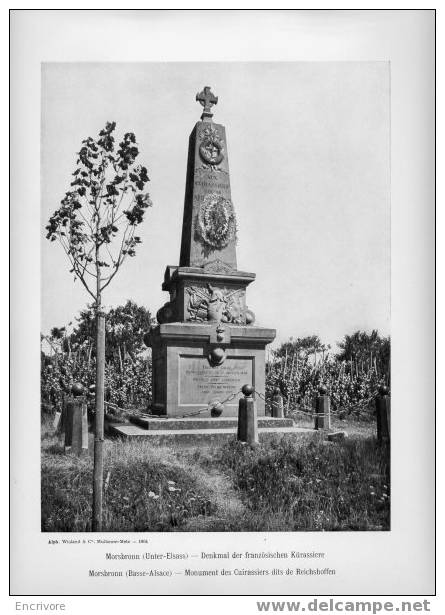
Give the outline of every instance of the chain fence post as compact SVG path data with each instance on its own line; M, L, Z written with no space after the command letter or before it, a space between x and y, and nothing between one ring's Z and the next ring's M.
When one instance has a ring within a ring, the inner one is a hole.
M377 431L377 439L379 443L384 442L390 442L390 403L389 388L383 385L379 387L378 394L375 399Z
M279 388L275 388L273 392L272 403L272 417L277 418L284 418L284 407L283 398L281 392Z
M78 456L88 452L88 429L87 410L86 397L78 394L83 390L79 385L73 385L72 390L73 396L66 398L65 405L65 452L70 452Z
M318 430L320 429L325 430L331 430L330 402L330 398L327 393L327 389L324 385L320 385L318 389L318 395L316 399L316 409L314 429Z
M237 440L253 446L259 443L258 433L257 416L257 410L255 402L252 396L254 390L252 386L248 385L244 385L242 388L242 392L244 397L239 400L238 415L238 421Z
M53 431L56 435L57 434L61 433L63 430L63 421L65 401L65 393L63 392L62 391L60 410L56 410L53 421Z

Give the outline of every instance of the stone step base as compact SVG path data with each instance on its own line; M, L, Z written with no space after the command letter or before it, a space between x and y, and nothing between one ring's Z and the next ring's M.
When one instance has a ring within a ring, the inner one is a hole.
M131 423L148 430L194 430L236 429L238 422L237 417L224 417L216 418L200 417L178 418L158 418L139 416L131 416L129 419ZM293 427L294 424L291 418L258 417L258 428Z
M109 424L107 431L109 435L119 436L125 438L144 438L154 445L164 444L169 445L173 444L208 445L223 443L236 439L237 428L193 429L149 430L133 424ZM274 436L289 437L300 437L306 434L316 434L316 430L294 427L264 427L258 429L259 441L263 443Z

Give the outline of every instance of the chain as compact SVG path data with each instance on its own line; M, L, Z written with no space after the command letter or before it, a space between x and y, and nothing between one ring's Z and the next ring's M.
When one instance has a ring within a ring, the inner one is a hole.
M309 409L307 410L296 410L292 412L297 413L299 413L311 416L312 417L319 417L328 416L327 414L321 413L314 413L314 411L312 407L305 406ZM254 389L254 391L253 392L266 402L267 400L265 396L265 395Z
M265 395L264 395L256 390L254 388L254 393L259 396L259 397L265 401L267 401Z
M328 413L319 413L315 411L313 407L305 405L300 405L299 409L291 411L294 413L303 414L310 417L314 418L316 417L320 418L326 416L338 415L345 412L346 408L342 407L334 411L332 410ZM367 405L375 398L370 397L353 405L355 408ZM267 401L265 395L264 395L255 389L253 392L265 401Z
M208 403L207 407L203 408L203 409L188 413L181 415L181 418L191 417L192 416L196 416L204 412L210 411L219 405L223 405L234 399L240 392L241 394L241 389L234 392L222 401L216 400Z
M104 405L107 406L111 407L113 409L120 409L117 405L111 402L104 401Z
M242 391L242 389L237 390L221 401L217 400L208 403L206 407L199 410L187 413L181 415L180 418L185 418L199 415L207 411L211 412L211 410L219 405L223 405L231 401L239 395ZM306 405L300 405L298 410L292 410L292 413L297 414L303 414L313 418L317 417L319 418L327 416L337 415L345 412L348 408L342 407L335 411L331 411L328 413L320 413L314 412L314 408ZM354 408L368 404L375 398L371 397L354 404ZM266 396L255 389L252 392L266 402L267 401ZM160 418L168 418L157 415L147 414L145 416ZM104 402L108 405L118 407L108 402Z

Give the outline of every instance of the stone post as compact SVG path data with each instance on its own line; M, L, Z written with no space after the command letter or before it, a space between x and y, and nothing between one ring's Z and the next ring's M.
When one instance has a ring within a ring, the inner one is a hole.
M284 409L283 398L280 389L276 388L273 392L272 403L272 417L277 418L284 418Z
M74 396L65 398L65 452L71 452L78 456L88 452L88 426L86 396L80 395L74 393L75 384L72 390Z
M56 411L53 420L53 431L56 435L58 433L60 429L61 417L62 415L60 411Z
M317 430L321 429L324 430L331 430L330 409L330 398L324 385L320 385L318 390L319 394L316 399L316 405L315 410L316 412L314 428Z
M67 394L64 391L62 394L61 408L60 411L60 419L57 424L57 433L63 433L65 430L66 416L66 409L65 407Z
M386 386L381 386L375 399L376 411L377 435L378 442L390 442L390 403L389 388Z
M65 397L65 393L62 393L62 396L60 410L56 410L53 421L53 432L56 434L62 433L63 429L64 415Z
M239 400L238 421L237 441L246 442L251 445L256 445L259 441L258 436L257 415L257 411L254 399L251 397L254 389L249 385L243 385L242 390L244 397Z

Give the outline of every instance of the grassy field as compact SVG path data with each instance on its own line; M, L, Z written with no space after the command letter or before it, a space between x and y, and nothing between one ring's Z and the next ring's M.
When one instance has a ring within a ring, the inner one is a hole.
M348 431L349 437L342 442L329 444L319 435L304 435L294 440L280 438L253 449L235 441L220 446L176 448L151 445L145 441L106 440L105 452L104 529L108 531L317 531L389 530L390 516L390 494L388 449L377 444L374 433L376 427L370 423L349 423L342 421L332 426ZM42 426L41 491L42 497L42 531L82 532L91 530L92 466L92 437L90 433L90 456L80 459L64 454L62 438L53 435L48 424Z

